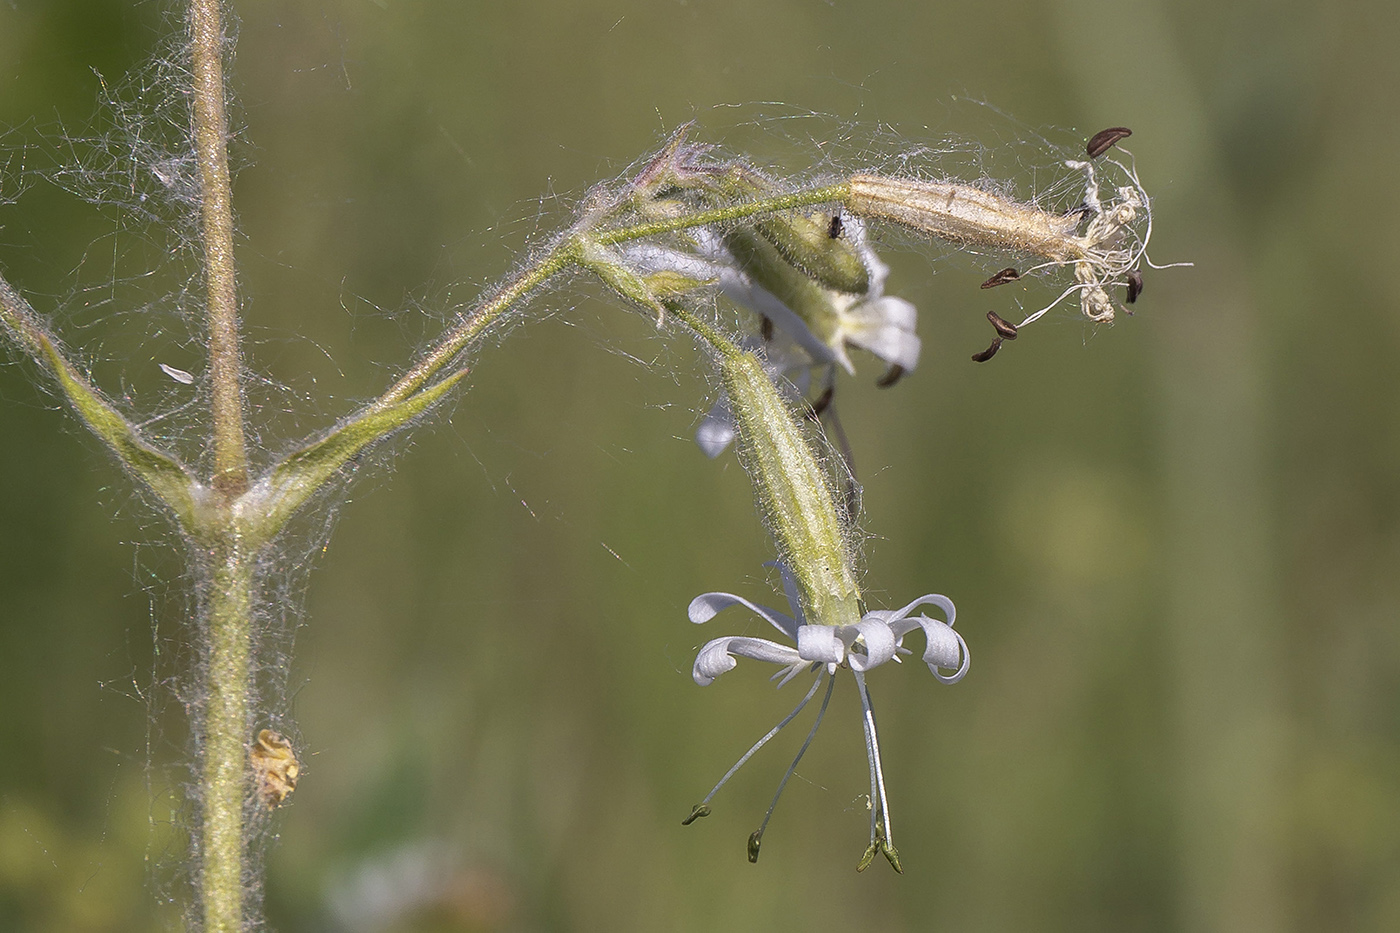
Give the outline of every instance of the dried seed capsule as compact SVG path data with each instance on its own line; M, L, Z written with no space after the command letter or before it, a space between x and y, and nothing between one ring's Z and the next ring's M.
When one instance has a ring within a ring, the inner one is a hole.
M1127 287L1126 304L1133 304L1141 293L1143 289L1143 278L1140 269L1133 268L1127 274Z
M1097 133L1089 140L1086 149L1089 158L1094 159L1099 157L1121 140L1132 135L1132 131L1126 127L1110 127Z
M844 227L843 221L839 211L832 214L828 230L828 237L831 239L838 239L842 234Z
M981 284L980 288L987 289L1016 280L1020 278L1019 272L1013 267L1008 267L996 273Z
M899 381L906 371L904 367L898 364L893 364L889 368L876 382L876 386L882 388L887 388L892 386Z
M972 360L980 363L988 361L995 355L1002 345L1002 339L999 335L992 342L988 349L971 356Z
M1018 335L1018 327L1003 319L993 311L988 311L986 316L996 330L999 337L1009 340L1015 340Z

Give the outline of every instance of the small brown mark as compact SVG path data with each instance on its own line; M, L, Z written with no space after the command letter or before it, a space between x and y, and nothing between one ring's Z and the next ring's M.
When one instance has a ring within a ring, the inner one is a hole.
M254 774L258 794L266 807L272 809L280 806L295 789L299 777L300 765L290 742L280 733L264 728L258 734L256 741L249 750L249 762Z
M772 341L774 334L774 324L771 318L763 315L761 326L761 334L762 338L765 342Z
M986 316L997 332L998 336L1007 340L1015 340L1018 335L1018 327L1003 319L993 311L989 311Z
M876 381L876 386L880 388L888 388L896 384L902 377L906 371L904 367L898 364L892 364L886 372Z
M839 211L833 213L828 228L828 237L833 240L841 237L844 229L844 225L842 217Z
M1132 131L1128 127L1109 127L1096 133L1087 144L1086 151L1089 158L1095 159L1101 156L1120 141L1132 135Z
M1134 304L1143 289L1143 276L1139 269L1133 268L1127 274L1127 285L1126 304Z
M980 363L988 361L994 356L1000 348L1003 342L1002 338L999 336L994 338L987 350L972 355L972 360Z
M993 275L981 284L980 288L987 289L995 287L1016 280L1020 278L1019 272L1013 267L1008 267L1001 270Z

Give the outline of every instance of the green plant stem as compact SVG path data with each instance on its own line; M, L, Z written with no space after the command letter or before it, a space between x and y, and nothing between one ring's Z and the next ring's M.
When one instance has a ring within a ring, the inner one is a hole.
M200 180L209 347L214 457L213 486L233 496L242 493L248 484L244 431L231 191L227 151L227 122L224 106L224 82L222 60L224 37L219 0L192 0L190 19L193 73L193 126Z
M200 776L202 802L200 887L204 933L238 933L242 929L244 844L243 809L247 786L245 737L250 734L249 673L251 634L253 558L234 543L215 550L209 571L209 591L206 612L208 627L206 693L203 723L204 753Z
M249 662L251 650L252 584L254 556L239 544L235 523L222 521L212 543L206 611L207 636L200 776L201 832L199 877L204 933L239 933L243 926L245 849L243 808L247 785L247 740L250 730ZM190 30L193 73L192 96L193 132L200 177L211 400L214 489L221 495L215 509L230 517L234 501L249 485L244 427L231 187L228 164L223 55L225 41L220 0L190 0Z

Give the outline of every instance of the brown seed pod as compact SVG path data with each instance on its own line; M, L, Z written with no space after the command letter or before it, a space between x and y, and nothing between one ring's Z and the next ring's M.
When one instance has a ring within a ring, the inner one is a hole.
M1018 335L1018 327L1003 319L993 311L988 311L987 316L988 320L990 321L1000 337L1009 340L1015 340Z
M880 388L887 388L892 386L897 383L906 372L905 368L898 364L892 364L886 372L876 381L876 386Z
M268 809L272 809L282 804L295 788L299 777L300 765L289 741L280 733L263 728L258 734L256 741L249 750L249 762L254 775L258 795Z
M987 289L995 287L1008 282L1014 281L1020 278L1019 272L1013 267L1008 267L997 272L981 284L980 288Z
M837 239L842 235L844 228L844 224L840 212L833 212L828 229L828 237L831 239Z
M1132 135L1132 131L1126 127L1110 127L1095 134L1089 141L1086 148L1088 158L1095 159L1101 156L1121 140Z
M1002 339L999 335L992 342L988 349L971 356L972 360L980 363L988 361L995 355L1002 345Z
M1127 274L1127 285L1126 304L1134 304L1143 289L1143 276L1139 269L1133 268Z

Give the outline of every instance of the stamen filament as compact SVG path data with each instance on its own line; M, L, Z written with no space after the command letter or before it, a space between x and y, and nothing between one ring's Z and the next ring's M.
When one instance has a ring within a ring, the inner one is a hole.
M902 873L897 853L892 840L892 831L873 710L863 673L853 670L861 700L868 761L870 768L873 804L871 823L871 837L870 846L861 864L861 869L870 864L868 860L877 850L884 854L896 871Z
M808 735L780 782L759 829L750 836L748 845L749 861L756 864L762 837L786 785L814 738L824 716L834 689L835 677L830 675L823 702ZM821 680L820 673L813 687L813 693Z
M708 803L728 780L761 748L781 731L792 719L796 717L813 697L821 684L823 678L819 672L808 692L790 713L746 751L696 807L682 825L688 825L696 819L709 813Z

